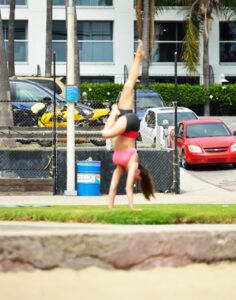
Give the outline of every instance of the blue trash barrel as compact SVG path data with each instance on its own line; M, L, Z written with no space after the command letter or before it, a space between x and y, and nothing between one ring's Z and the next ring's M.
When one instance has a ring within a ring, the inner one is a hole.
M101 166L101 162L99 161L78 161L77 164L77 195L90 196L96 196L100 195L100 180Z

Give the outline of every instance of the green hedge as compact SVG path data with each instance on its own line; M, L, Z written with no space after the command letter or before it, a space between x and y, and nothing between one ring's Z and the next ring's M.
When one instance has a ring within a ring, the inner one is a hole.
M207 93L202 85L179 84L177 88L178 94L178 105L188 107L192 109L199 114L203 114L204 101L206 96L210 98L211 115L236 115L236 84L228 84L223 86L219 84L211 85ZM85 91L88 93L88 98L92 106L101 107L104 100L109 100L110 104L114 103L119 93L123 88L123 84L107 83L101 83L91 84L85 83L81 85L81 93ZM149 88L161 94L167 105L171 105L175 98L175 84L153 83L149 85ZM141 84L137 84L137 88L141 88Z
M83 83L85 84L81 84L81 94L86 91L88 95L88 99L91 104L91 106L96 107L102 106L102 102L105 100L109 100L110 104L114 103L119 93L122 89L123 88L123 84L105 83L93 83L95 84Z

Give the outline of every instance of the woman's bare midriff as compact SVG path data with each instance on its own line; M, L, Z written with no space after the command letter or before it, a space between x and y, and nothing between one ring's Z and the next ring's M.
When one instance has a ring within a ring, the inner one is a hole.
M114 143L114 150L126 150L132 148L136 147L135 146L135 139L129 138L123 136L119 136L115 138Z

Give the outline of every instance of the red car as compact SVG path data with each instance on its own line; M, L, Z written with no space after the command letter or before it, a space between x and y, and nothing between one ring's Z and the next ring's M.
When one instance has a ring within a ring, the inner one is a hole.
M221 164L233 164L233 167L236 167L236 131L232 132L222 120L216 119L199 119L195 120L189 120L183 121L178 124L177 145L178 152L180 161L182 167L187 168L192 165Z

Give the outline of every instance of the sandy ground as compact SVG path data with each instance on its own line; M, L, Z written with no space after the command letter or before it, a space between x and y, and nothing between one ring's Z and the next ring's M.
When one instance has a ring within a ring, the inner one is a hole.
M7 300L73 300L77 299L88 300L158 300L216 300L236 300L236 264L223 263L225 264L209 265L199 264L178 268L158 268L146 271L110 271L94 268L90 268L78 271L66 269L59 269L51 271L19 272L20 273L0 273L0 300Z

